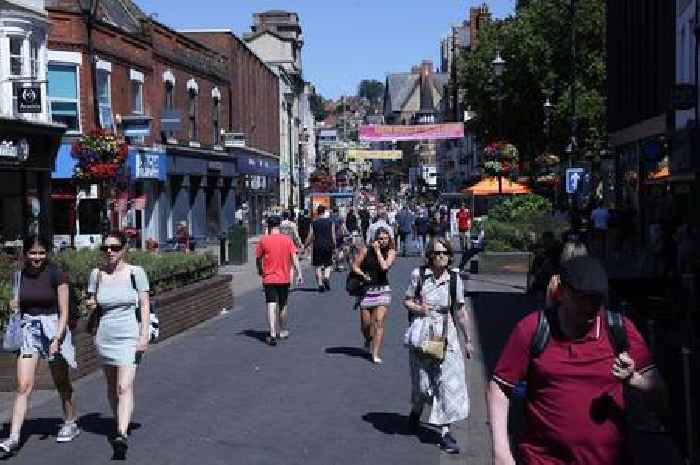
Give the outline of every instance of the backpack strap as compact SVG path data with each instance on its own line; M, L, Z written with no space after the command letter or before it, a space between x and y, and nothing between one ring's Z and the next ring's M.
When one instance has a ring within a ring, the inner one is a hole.
M531 359L537 358L542 354L548 343L551 336L551 332L550 319L552 316L554 309L544 309L539 312L538 325L532 340L530 350L530 355Z
M617 355L629 349L629 340L624 323L624 319L623 315L620 311L613 309L606 309L606 320L609 339L615 353ZM530 353L532 359L539 357L545 349L548 342L551 336L551 322L555 317L556 306L539 312L538 326L532 339Z
M608 308L606 312L607 327L609 338L616 355L617 355L629 349L629 339L624 324L624 318L622 313L616 309Z
M423 266L419 267L419 279L415 289L414 299L419 299L421 295L423 284L425 279L425 275L427 267L426 266Z

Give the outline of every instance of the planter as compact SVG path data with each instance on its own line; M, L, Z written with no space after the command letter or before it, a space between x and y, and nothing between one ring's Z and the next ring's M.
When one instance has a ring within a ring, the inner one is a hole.
M215 276L215 277L185 286L159 295L153 298L157 307L160 324L160 341L166 339L217 315L224 309L233 309L233 295L231 289L232 276ZM85 332L84 328L86 321L81 320L73 335L77 358L78 370L72 370L72 378L77 379L100 369L101 365L90 335ZM14 354L0 354L0 391L6 392L16 390L16 363ZM41 363L37 372L35 389L53 389L53 383L46 363Z
M479 263L478 268L480 274L528 274L533 256L531 252L482 252L477 255Z

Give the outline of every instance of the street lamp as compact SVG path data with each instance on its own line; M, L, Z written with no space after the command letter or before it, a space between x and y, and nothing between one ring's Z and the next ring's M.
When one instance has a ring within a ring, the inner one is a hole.
M494 75L496 79L497 89L498 119L498 127L497 136L499 139L503 137L503 116L502 105L504 96L503 95L503 81L502 77L506 66L506 61L501 57L499 49L496 52L496 56L492 62ZM501 170L499 170L497 178L498 178L498 188L499 196L502 192L502 177Z
M543 107L545 118L545 136L546 134L545 146L546 152L549 148L549 142L551 126L551 118L554 108L554 107L550 100L549 96L547 96Z
M81 12L84 18L86 24L87 38L88 58L90 63L92 92L93 96L93 110L94 124L96 129L100 127L99 108L99 103L97 93L96 67L92 34L97 13L99 6L100 0L77 0Z
M288 130L288 142L289 148L288 152L289 160L288 177L289 183L288 204L288 208L292 209L294 205L293 178L293 167L294 165L293 160L294 154L292 132L292 123L293 101L294 95L291 91L284 94L287 108Z

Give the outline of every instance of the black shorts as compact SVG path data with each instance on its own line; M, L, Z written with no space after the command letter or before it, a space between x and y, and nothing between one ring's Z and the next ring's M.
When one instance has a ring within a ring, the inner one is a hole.
M328 267L332 266L333 262L333 248L318 248L313 250L312 266L317 267Z
M279 307L283 307L287 304L290 285L288 284L265 284L264 288L266 303L277 303Z

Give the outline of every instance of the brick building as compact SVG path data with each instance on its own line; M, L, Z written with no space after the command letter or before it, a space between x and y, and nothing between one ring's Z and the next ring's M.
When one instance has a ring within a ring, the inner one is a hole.
M279 79L275 72L252 51L248 46L231 31L225 30L185 30L181 32L225 56L228 64L227 76L231 84L230 120L232 132L240 136L238 140L246 146L237 148L238 168L241 175L238 179L237 191L241 193L238 200L247 202L250 209L250 217L258 219L251 224L253 230L259 226L263 209L279 202L280 183L269 184L260 178L259 163L250 163L251 160L261 160L279 166L281 161L280 135L283 129L280 124L280 114L282 107L280 100Z
M275 187L278 165L273 138L264 131L275 131L253 115L241 115L233 98L240 80L250 82L252 95L268 93L264 85L247 76L234 79L230 70L237 69L231 56L153 20L128 0L102 0L95 15L88 42L88 23L77 7L78 1L48 0L47 5L50 24L48 61L49 93L49 111L52 119L68 124L67 136L60 150L55 172L55 222L65 241L83 245L93 243L100 227L88 212L94 212L95 192L72 192L69 182L75 161L70 157L70 147L75 138L97 127L113 131L126 137L130 146L129 160L128 193L116 202L119 226L137 227L142 241L153 239L161 243L173 238L178 223L185 222L199 246L215 238L232 224L237 199L244 199L251 184ZM229 137L232 132L247 132L254 147L233 147ZM253 167L254 180L239 182L243 165ZM89 54L91 47L95 58L93 67ZM93 93L93 71L95 77L96 99ZM275 107L258 111L275 111Z

